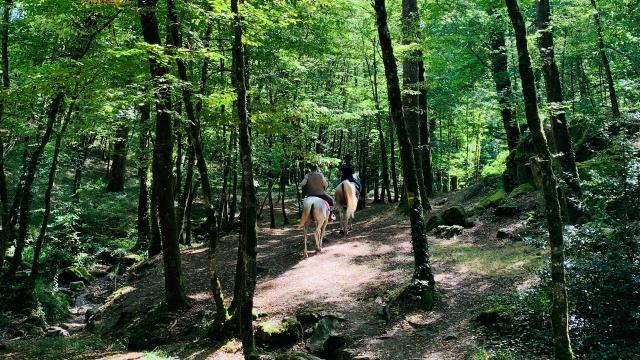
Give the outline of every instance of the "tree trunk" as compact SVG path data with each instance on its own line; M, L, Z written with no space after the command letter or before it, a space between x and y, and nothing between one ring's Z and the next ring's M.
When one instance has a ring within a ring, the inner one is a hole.
M378 79L377 48L377 41L372 39L373 49L373 58L371 70L369 70L376 112L375 118L376 120L376 127L378 131L378 137L380 148L380 152L382 172L382 184L381 201L384 201L384 194L386 190L388 202L392 202L390 189L389 168L386 144L384 132L382 125L380 102L378 90ZM369 69L369 64L367 60L367 68Z
M561 83L557 66L555 60L553 36L551 24L551 10L549 0L537 0L537 23L539 35L539 45L547 97L547 103L552 132L556 153L555 157L560 164L562 177L566 185L565 198L569 223L576 223L580 214L579 203L582 193L573 149L567 123Z
M424 62L421 58L419 61L419 78L418 78L420 86L419 104L420 112L420 131L421 163L426 195L429 197L434 197L434 186L431 151L431 134L430 123L428 115L428 101L427 86L425 76ZM424 206L426 210L431 210L426 199L425 200Z
M520 129L515 117L515 112L513 98L513 91L508 68L508 60L505 37L505 31L502 27L501 16L496 19L495 29L490 33L491 41L491 51L492 73L498 98L503 124L507 138L508 149L511 151L516 150L520 136Z
M150 54L149 61L151 78L154 86L154 92L156 103L156 129L154 149L155 157L157 163L154 167L153 180L158 208L159 227L161 232L165 285L165 300L168 308L174 310L188 306L184 288L184 280L181 267L181 262L177 232L173 190L173 138L171 114L171 90L166 83L167 67L157 60L154 56ZM161 45L156 8L157 0L137 0L140 8L140 18L144 39L149 45L157 46Z
M414 153L403 117L402 104L396 61L394 57L391 39L387 24L387 17L384 0L375 0L374 7L376 12L377 28L381 47L387 82L387 89L390 108L399 143L403 176L410 212L412 243L415 265L413 278L420 291L424 302L431 303L433 299L433 293L435 284L429 258L429 252L423 215L422 200L420 195L415 164L413 157Z
M181 191L178 201L179 201L178 218L178 226L179 242L187 244L186 239L191 237L189 233L185 235L185 223L189 221L188 212L190 214L189 203L192 202L194 187L193 182L195 159L195 152L193 148L193 142L189 133L187 135L187 154L186 173L184 187Z
M19 227L14 254L7 273L7 279L12 280L22 261L22 254L24 249L28 228L30 216L31 194L31 190L35 177L40 157L49 141L53 130L54 124L63 102L65 94L62 92L57 93L49 106L47 118L48 118L44 133L40 142L31 155L27 166L23 184L20 190L21 196L16 191L16 197L20 196L20 208Z
M234 72L236 81L237 107L239 122L239 145L242 170L242 182L243 218L240 236L238 263L239 275L237 279L240 297L238 305L239 309L239 322L244 354L246 359L258 358L255 352L255 343L252 320L253 297L256 281L257 229L257 206L256 191L254 183L251 149L250 121L247 111L246 82L245 75L245 55L242 40L243 35L242 20L238 6L238 0L231 0L231 9L234 16L233 26L234 34L233 52L234 62Z
M8 198L6 178L4 166L4 142L0 136L0 228L0 273L3 267L7 243L9 240L9 225ZM2 78L2 87L4 91L8 91L10 87L8 51L8 36L10 21L10 16L12 0L4 0L2 23L0 38L1 37ZM1 125L5 107L4 100L0 100L0 125Z
M51 194L55 179L62 140L75 107L76 98L74 97L70 104L60 129L56 134L56 139L48 179L47 186L44 195L44 211L39 234L34 247L33 259L30 277L33 281L37 278L39 269L39 261L41 252L43 247L50 215L51 211Z
M281 204L281 208L283 219L283 226L289 225L289 221L286 210L285 204L286 192L286 188L288 176L288 169L286 168L286 164L283 164L281 177L280 178L280 184Z
M390 117L388 121L389 127L389 143L390 143L391 175L394 191L394 195L393 202L396 203L399 201L400 192L399 190L397 170L395 151L395 144L393 124Z
M413 151L414 169L420 170L422 166L422 155L420 149L420 116L419 95L420 91L419 84L419 63L422 57L422 52L419 50L406 51L402 64L403 70L403 93L402 100L404 119ZM419 13L417 0L402 0L402 44L408 46L417 47L420 41L419 26ZM418 171L416 173L420 196L426 200L427 194L422 171Z
M209 239L209 252L208 256L209 262L210 279L214 301L216 306L216 316L219 323L225 322L228 316L224 306L224 299L217 273L217 261L216 256L219 237L217 222L213 205L213 198L208 175L208 171L204 155L200 132L200 125L198 120L195 115L190 88L186 86L182 88L182 98L189 123L189 135L192 141L199 173L203 198L203 203L207 220L207 224ZM180 26L174 1L168 0L168 18L171 25L170 28L173 46L181 47L180 34ZM179 56L176 60L180 80L186 83L188 80L186 68L184 61Z
M133 249L145 249L149 247L151 228L150 230L149 192L147 184L149 163L148 165L148 149L149 143L148 139L149 133L151 111L149 102L145 102L139 109L140 113L138 167L139 192L137 214L137 242Z
M556 179L551 164L551 155L548 148L538 110L535 80L527 45L527 35L524 21L516 0L505 0L513 27L515 32L519 63L519 69L525 105L525 112L528 124L532 135L535 151L542 170L543 189L551 252L551 270L553 302L551 312L552 328L555 358L559 360L573 359L568 329L568 310L565 280L563 231Z
M77 149L79 150L74 161L74 177L72 185L72 189L71 193L73 202L77 204L80 199L80 194L79 190L81 185L83 169L85 164L88 157L89 151L91 145L95 139L95 134L87 134L82 137L81 144L81 148Z
M111 170L109 171L107 189L108 192L120 192L124 191L124 187L126 167L127 147L127 143L129 132L128 124L120 124L117 129L115 134L116 138L113 144L113 148L111 157L112 161Z
M605 70L605 75L607 80L613 118L617 118L620 117L620 113L618 101L613 78L610 67L610 64L605 49L604 39L600 16L597 6L596 0L590 0L593 10L593 15L598 36L598 45L601 61L601 63Z

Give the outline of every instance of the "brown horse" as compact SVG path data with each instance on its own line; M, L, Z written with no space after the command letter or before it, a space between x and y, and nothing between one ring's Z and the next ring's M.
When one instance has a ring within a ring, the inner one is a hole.
M346 235L352 228L354 215L357 207L358 201L355 184L345 179L336 189L335 194L335 205L340 217L340 234Z

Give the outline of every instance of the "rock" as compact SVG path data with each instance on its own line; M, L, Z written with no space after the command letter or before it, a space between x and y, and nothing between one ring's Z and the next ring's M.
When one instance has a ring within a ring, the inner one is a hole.
M507 194L506 194L505 190L501 188L492 194L481 200L476 206L476 208L484 209L494 207L498 205L505 199Z
M123 265L126 267L130 267L140 262L144 261L143 257L139 255L131 253L127 253L126 251L122 250L111 251L107 250L103 250L97 254L96 257L99 261L105 264L112 265Z
M453 332L449 332L443 336L443 340L445 341L449 341L454 340L458 338L458 336L457 334Z
M499 229L496 234L496 237L499 239L506 239L511 237L511 231L510 231L506 229Z
M82 331L85 327L85 324L81 323L64 323L60 326L65 329L70 333Z
M288 352L277 356L274 360L322 360L322 359L307 353L296 351L291 351L293 352Z
M338 336L337 331L340 327L340 320L334 317L327 316L320 319L316 326L313 336L307 340L306 347L310 350L312 354L316 354L321 355L325 353L325 350L329 350L326 345L331 345L335 342L340 342L335 339L330 338Z
M508 205L504 204L499 206L494 210L494 215L498 217L509 217L517 215L520 211L520 210L517 206L513 205Z
M308 309L303 309L305 310L299 311L296 315L296 319L304 326L309 326L315 324L320 320L321 316L316 311Z
M101 264L95 264L89 271L90 274L94 277L103 277L107 275L109 267L105 265Z
M430 231L436 228L441 225L444 225L444 221L442 215L436 214L430 217L427 222L425 226L427 231Z
M65 337L69 337L70 335L68 331L60 327L54 326L53 327L49 327L46 331L46 335L50 337L58 337L56 336Z
M467 214L465 210L462 206L455 206L446 210L442 213L442 217L444 225L453 226L453 225L466 226L467 224Z
M303 332L302 327L299 321L293 318L286 318L279 320L270 320L259 323L256 328L255 336L258 344L271 348L277 348L289 346L302 339Z
M524 194L536 191L536 190L535 186L531 183L525 183L516 187L508 196L514 198Z
M457 225L449 226L445 225L441 225L436 228L435 233L439 236L447 238L450 238L454 236L462 234L462 233L464 229L462 226Z
M440 199L435 202L434 205L439 206L446 204L449 200L446 196L445 198Z
M25 333L31 336L38 337L44 336L45 334L44 329L43 331L42 327L29 324L25 324Z
M73 282L81 281L85 283L85 285L90 283L93 278L89 272L84 268L80 266L70 266L61 270L59 274L58 279L59 283L64 284L69 284Z
M69 284L69 288L74 291L83 291L86 287L86 286L83 281L74 281Z
M500 333L506 332L510 330L515 320L512 309L506 306L497 305L488 308L476 315L473 321L477 324L496 331Z

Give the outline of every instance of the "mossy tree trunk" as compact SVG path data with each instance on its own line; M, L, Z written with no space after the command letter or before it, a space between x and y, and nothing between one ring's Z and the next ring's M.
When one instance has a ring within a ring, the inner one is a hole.
M231 10L234 16L233 23L234 36L233 49L235 84L237 96L236 104L239 121L239 148L242 171L242 226L239 245L237 287L239 296L238 303L238 320L243 347L243 352L246 359L258 358L255 352L255 341L252 321L253 297L256 281L257 231L257 198L254 183L251 144L250 121L247 109L246 78L245 73L245 52L243 42L243 32L242 23L243 19L239 11L238 0L231 0Z
M0 137L0 228L0 273L4 263L5 254L9 237L8 195L5 171L4 166L4 143ZM4 3L1 30L1 47L2 69L2 87L7 92L10 86L8 48L8 37L10 21L10 15L12 4L12 0L5 0ZM0 100L0 123L1 125L5 106L4 100Z
M112 162L111 168L108 174L107 192L120 192L124 191L125 174L126 170L127 147L127 143L129 132L128 124L123 123L118 125L115 135L116 137L113 143L113 148L111 156Z
M219 237L217 221L213 204L213 197L201 140L199 119L196 117L192 99L192 93L188 86L182 87L182 98L189 123L189 136L192 142L193 148L200 177L201 186L203 197L203 203L207 220L207 224L209 239L209 270L214 302L216 306L216 317L219 322L224 322L227 318L221 286L217 274L217 248ZM167 0L168 10L168 19L170 23L170 28L172 43L174 47L181 47L180 30L180 25L174 0ZM176 60L178 71L178 75L181 81L188 83L188 79L186 65L182 59L178 57Z
M608 57L605 50L604 37L601 22L600 13L597 6L596 0L590 0L593 10L593 15L598 36L598 48L602 65L604 69L608 87L612 113L613 117L616 118L620 117L620 113L618 100L613 78Z
M551 274L553 301L551 312L552 328L555 358L559 360L573 359L568 328L568 305L565 281L563 227L557 189L557 183L551 163L551 157L539 115L535 79L528 50L526 28L517 0L505 0L510 18L514 29L518 54L519 67L527 121L532 135L535 150L542 173L543 190L551 254Z
M19 197L19 225L14 254L6 275L8 280L12 281L18 269L22 262L22 257L27 235L30 217L31 195L31 191L35 178L40 158L43 153L45 148L48 143L53 132L54 123L61 108L65 97L65 93L61 91L56 94L49 105L46 124L44 133L39 143L33 151L27 165L23 181L19 191L16 192L16 197Z
M559 71L555 60L555 56L550 4L548 0L537 0L537 24L539 35L538 41L546 90L548 110L556 154L561 170L562 178L566 186L564 194L568 218L568 222L575 223L580 215L579 203L582 193L573 149L567 123Z
M62 140L75 108L76 98L75 95L70 104L60 129L56 132L54 150L49 171L47 185L44 195L44 211L39 234L34 247L34 251L30 277L33 281L37 278L39 270L40 261L40 257L44 243L48 224L51 212L51 196L57 170L58 161L61 148Z
M149 61L151 78L154 86L154 95L156 102L156 119L154 151L156 163L154 167L153 180L156 196L159 224L162 242L165 288L165 300L168 308L174 310L188 306L188 302L185 293L178 239L174 201L173 148L173 129L171 115L171 90L165 81L169 71L167 67L150 54ZM156 14L157 0L138 0L142 30L145 42L154 46L161 46L158 20Z
M138 170L137 172L139 184L137 215L137 241L134 249L144 249L148 248L150 242L150 238L149 199L149 190L147 185L149 164L148 161L148 153L149 141L148 141L151 111L149 102L145 101L139 108L140 116L138 140L139 147L138 152Z
M402 64L403 72L403 91L402 100L404 119L413 151L414 169L419 170L422 168L422 154L420 148L420 127L421 123L420 116L420 86L419 75L422 52L419 48L420 42L419 10L418 9L417 0L402 0L402 44L406 46L409 50L405 52ZM427 199L427 193L423 176L423 171L416 171L416 179L418 183L419 193L423 199Z
M414 269L414 283L422 290L424 295L432 297L435 283L430 263L422 203L417 177L417 173L413 156L414 152L403 117L403 110L396 61L394 56L392 44L387 22L387 15L384 0L375 0L374 7L376 14L377 27L385 70L387 85L388 99L392 118L394 123L400 149L400 156L404 181L410 213L412 244L415 264Z

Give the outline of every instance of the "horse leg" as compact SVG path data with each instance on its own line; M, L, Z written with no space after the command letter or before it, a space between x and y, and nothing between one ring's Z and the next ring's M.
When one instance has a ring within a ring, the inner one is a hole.
M305 224L304 229L304 253L303 253L305 258L309 257L308 256L307 245L307 228L308 224Z
M344 209L341 208L340 215L340 233L341 235L345 235L346 231L345 220L346 214L344 210Z
M327 220L323 222L322 230L320 240L320 245L321 249L323 245L323 239L326 233L326 227L328 224L328 220Z
M322 251L321 246L322 225L323 224L319 221L318 221L316 227L316 231L315 229L314 235L316 246L316 252L320 252Z

